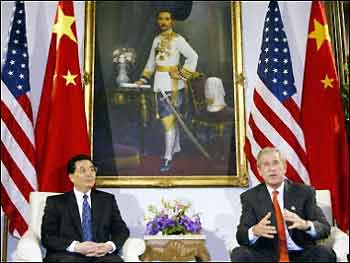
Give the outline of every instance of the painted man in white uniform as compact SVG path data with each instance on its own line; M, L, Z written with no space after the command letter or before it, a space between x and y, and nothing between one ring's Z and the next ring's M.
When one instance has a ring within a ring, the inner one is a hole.
M174 107L178 110L183 102L183 90L186 84L186 80L192 77L196 70L198 55L182 36L173 31L174 21L171 11L163 11L158 12L157 20L161 33L155 37L152 46L147 63L139 80L135 82L137 85L147 84L154 72L154 78L153 91L157 94L158 110L164 129L165 135L165 150L163 159L161 164L160 171L165 172L171 170L171 162L173 158L173 154L181 151L180 140L180 130L175 116L171 110L166 100L163 99L162 90L167 95ZM182 68L179 64L181 55L185 57L185 62Z

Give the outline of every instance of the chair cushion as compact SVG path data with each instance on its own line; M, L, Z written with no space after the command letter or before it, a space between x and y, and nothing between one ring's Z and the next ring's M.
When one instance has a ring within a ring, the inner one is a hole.
M332 207L331 202L331 198L330 191L328 190L316 190L316 200L319 207L321 208L324 213L329 224L333 225Z

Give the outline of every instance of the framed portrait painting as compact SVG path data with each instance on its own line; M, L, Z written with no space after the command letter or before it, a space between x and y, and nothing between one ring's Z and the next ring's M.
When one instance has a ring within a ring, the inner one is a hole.
M95 1L86 3L85 34L85 71L84 75L85 101L93 158L99 168L97 183L97 187L178 187L209 186L248 186L246 163L243 151L245 134L244 114L241 18L240 3L227 1L218 2L192 1ZM167 18L161 18L160 12L170 13L171 24L162 24ZM164 169L163 160L171 151L171 164ZM167 84L159 79L164 78L169 79L170 90L162 90ZM173 136L170 131L175 131Z

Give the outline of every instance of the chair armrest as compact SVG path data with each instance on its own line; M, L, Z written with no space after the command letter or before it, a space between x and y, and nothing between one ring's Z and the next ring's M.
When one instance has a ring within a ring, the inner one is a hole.
M139 256L140 256L144 253L145 249L145 242L143 239L135 238L128 238L124 244L122 249L122 253L124 261L127 262L140 262Z
M331 232L328 238L324 239L318 241L318 245L319 244L332 248L336 254L338 263L339 262L347 262L347 254L349 254L349 236L344 232L338 228L336 227L331 227Z
M18 242L15 250L12 256L13 260L19 262L42 262L42 254L40 246L40 242L38 238L34 233L32 230L28 229Z
M337 261L342 262L347 262L347 254L349 254L349 235L348 235L337 227L332 227L331 231L331 235L332 235L334 240L333 245L333 247L332 247L335 252L337 256Z

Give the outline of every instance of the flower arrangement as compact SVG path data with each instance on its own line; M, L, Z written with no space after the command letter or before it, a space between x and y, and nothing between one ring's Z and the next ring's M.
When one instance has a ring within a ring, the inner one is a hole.
M134 64L135 62L136 57L136 53L134 49L132 48L126 48L122 47L124 48L116 48L113 52L112 54L113 58L113 63L119 64L122 63Z
M146 224L146 235L155 235L159 234L168 235L195 234L199 234L201 232L202 228L200 219L199 214L190 214L189 211L191 204L188 202L175 200L173 201L167 202L162 199L161 202L162 206L158 210L153 204L148 207L149 216L145 216Z

